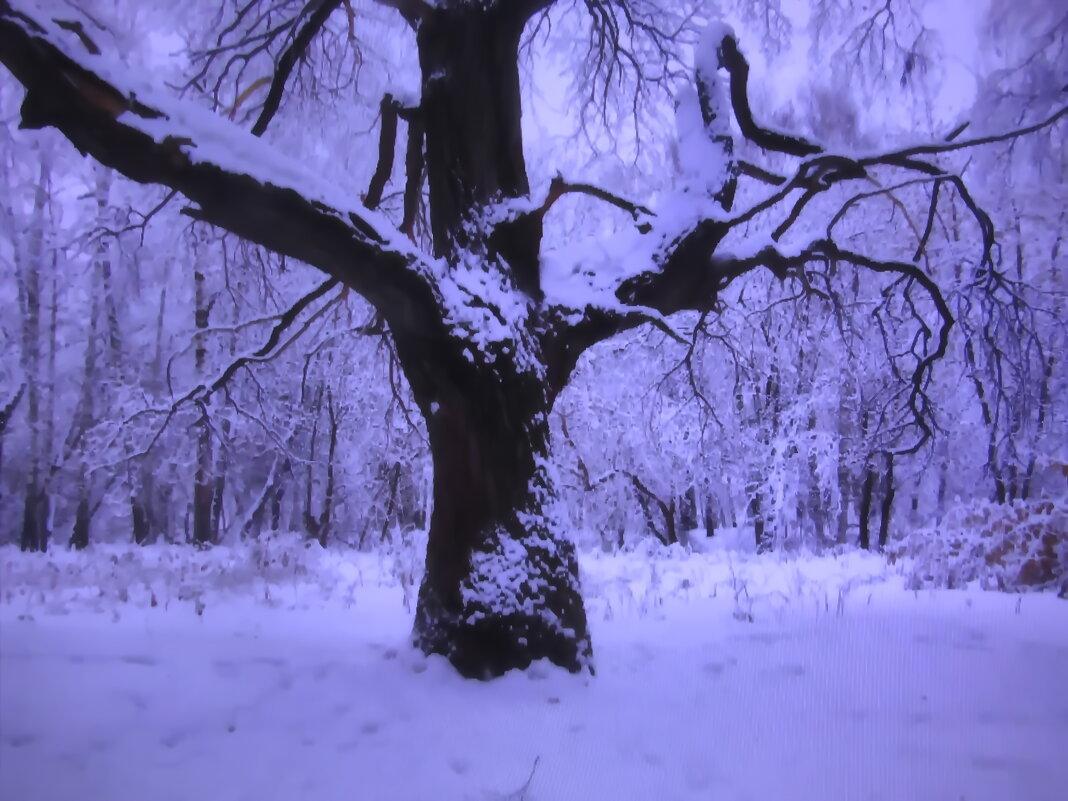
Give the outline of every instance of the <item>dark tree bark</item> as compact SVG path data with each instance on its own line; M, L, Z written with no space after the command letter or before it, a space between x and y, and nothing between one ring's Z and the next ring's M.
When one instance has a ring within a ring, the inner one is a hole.
M703 523L707 537L714 537L720 525L734 525L733 521L727 521L719 507L711 492L710 491L701 508Z
M80 491L75 513L75 519L70 540L70 547L80 551L88 547L91 516L91 512L88 493L84 488Z
M888 540L894 500L896 492L896 485L894 475L894 455L888 452L885 456L885 471L883 475L882 498L880 506L880 521L878 539L879 550L884 551Z
M207 404L201 404L199 420L196 425L196 452L197 456L193 492L192 524L194 544L201 547L209 546L217 542L214 510L215 502L214 459L211 428L209 424ZM207 297L205 287L206 277L198 264L194 272L194 295L195 299L194 318L195 329L198 333L194 353L195 369L198 376L204 376L207 353L206 340L203 333L208 327L212 303Z
M151 540L152 531L150 522L150 518L147 506L141 502L140 497L135 491L131 491L130 503L131 511L131 524L134 544L143 545L148 544Z
M874 468L869 461L865 468L858 514L859 518L859 545L862 549L870 550L871 542L870 532L872 503L876 477Z
M766 520L763 507L762 491L758 485L751 488L747 511L749 518L753 524L755 546L757 553L765 553L771 550L772 544L771 539L766 530Z
M446 654L465 676L495 675L513 667L525 667L532 659L545 658L574 670L590 664L591 651L583 603L578 591L577 564L573 545L560 534L561 521L555 516L556 491L548 464L550 395L533 374L480 375L481 370L469 369L458 386L445 386L428 418L435 482L425 578L421 586L415 624L415 642L428 652Z
M311 431L309 459L305 489L305 502L303 516L306 537L311 540L315 540L325 548L330 538L330 534L335 488L335 458L338 439L338 413L331 390L326 390L321 383L312 404L315 416ZM317 515L314 510L315 468L317 461L316 451L321 413L325 407L327 422L326 474L320 511Z
M676 521L677 513L675 498L665 501L655 493L636 475L632 473L626 473L635 491L636 496L646 521L647 529L665 545L678 544L678 538ZM663 522L663 529L659 528L656 524L657 515ZM653 508L655 504L659 514L654 514Z
M676 499L675 504L678 511L677 518L678 529L687 533L699 527L697 488L691 485L680 498Z

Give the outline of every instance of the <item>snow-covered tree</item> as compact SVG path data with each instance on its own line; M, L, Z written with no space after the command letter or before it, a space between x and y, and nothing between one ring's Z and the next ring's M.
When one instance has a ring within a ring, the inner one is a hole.
M703 321L720 313L744 276L765 270L804 297L822 299L835 314L850 314L838 281L847 270L879 300L875 310L909 332L904 350L884 336L890 370L901 384L881 398L882 452L914 450L932 434L929 388L932 367L946 352L953 314L927 265L933 225L906 245L880 250L874 237L848 237L850 214L907 186L935 185L925 212L935 221L948 197L960 198L968 215L960 232L981 268L993 270L994 229L952 163L957 152L1047 129L1068 114L1064 106L1010 130L858 152L828 150L814 139L763 127L750 106L750 65L732 28L716 20L697 27L691 8L646 0L326 0L225 3L189 91L202 100L175 97L98 43L98 23L61 3L0 0L0 59L25 89L20 122L26 128L56 127L77 149L138 182L163 185L187 198L186 216L319 269L330 278L294 307L299 311L339 283L367 300L383 321L426 427L433 463L433 508L413 640L426 652L445 654L465 676L485 677L544 658L575 671L592 667L592 647L552 457L550 413L586 350L646 323L685 346L672 317L688 311ZM645 202L629 199L624 189L558 175L553 165L528 166L523 117L530 55L554 36L585 37L587 66L569 97L595 150L599 131L615 130L612 146L639 155L652 134L671 137L682 177L677 183L650 180ZM310 95L343 103L365 58L397 58L392 75L418 75L416 93L390 85L378 107L381 141L374 173L362 199L340 189L345 183L284 155L285 140L262 140L307 58L317 53L331 86L307 86ZM775 375L760 393L736 392L740 412L792 414L795 427L816 419L815 411L782 399L784 376ZM553 210L572 201L630 223L576 239L558 236ZM773 494L800 475L783 443L757 437L758 447L780 448L778 484L754 475L754 487ZM406 124L405 175L398 199L387 207L384 194L393 172L400 120ZM337 425L337 397L327 385L313 390L326 409L324 425ZM274 68L267 79L244 72L266 54ZM206 477L213 456L206 447L199 452ZM674 124L656 122L670 117L670 97L678 98ZM258 106L247 99L259 89L268 90ZM390 52L386 40L410 44ZM251 132L239 124L250 113Z

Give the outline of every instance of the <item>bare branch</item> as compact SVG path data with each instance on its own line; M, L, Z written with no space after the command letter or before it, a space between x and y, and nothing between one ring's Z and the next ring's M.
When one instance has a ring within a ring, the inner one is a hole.
M601 188L585 183L571 183L558 175L552 180L547 198L537 213L544 215L561 196L571 193L584 194L603 201L619 208L628 213L639 224L639 230L650 228L647 218L655 216L653 212L646 207L624 199Z
M996 134L962 140L949 140L945 142L915 146L859 160L862 165L881 163L888 163L895 159L910 159L915 156L928 155L935 155L973 148L984 145L1008 141L1038 132L1055 124L1068 114L1068 106L1063 106L1043 120L1031 125Z
M737 163L739 174L759 180L769 185L780 186L786 183L788 179L745 160L739 160Z
M415 223L418 216L423 187L424 159L423 151L424 139L424 128L422 116L417 109L407 116L408 128L408 138L405 159L406 180L403 198L403 213L401 230L411 241L415 242Z
M202 406L215 393L226 389L229 382L238 370L254 362L262 362L279 355L301 336L330 304L322 308L302 325L300 329L285 343L279 346L282 336L292 325L304 309L340 284L336 279L328 279L313 290L300 298L281 315L264 344L253 353L240 356L232 362L209 384L199 384L191 389L165 409L147 409L134 415L125 422L129 423L143 414L165 414L164 420L143 453L150 452L177 412L190 403Z
M27 385L23 383L13 397L0 411L0 436L2 436L10 420L18 406L25 392Z
M330 15L342 4L343 0L311 0L302 13L311 12L308 20L300 30L278 60L275 74L260 114L251 130L254 136L261 136L279 108L286 83L295 66L304 55L312 41L321 29Z

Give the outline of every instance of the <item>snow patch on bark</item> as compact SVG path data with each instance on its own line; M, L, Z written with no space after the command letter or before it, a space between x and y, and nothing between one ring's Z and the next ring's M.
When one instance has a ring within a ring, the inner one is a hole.
M516 521L523 533L519 536L500 526L487 543L488 550L476 550L472 556L470 574L461 587L466 613L465 621L471 624L487 616L539 618L566 637L576 637L576 632L562 623L556 611L562 611L559 600L570 593L581 598L575 547L567 533L566 516L554 489L555 469L546 457L536 457L535 471L528 487L530 501L526 509L516 512Z
M438 278L438 289L446 324L471 345L473 358L492 365L503 357L505 363L523 373L540 370L540 362L534 350L535 343L529 334L527 322L532 310L530 299L513 286L508 277L479 254L466 251L456 266Z
M539 618L558 630L564 631L557 614L548 607L548 596L555 591L555 583L561 576L546 563L545 555L551 549L555 554L555 543L548 539L532 538L517 539L503 530L495 532L493 550L486 552L475 552L472 557L470 576L460 588L467 611L464 622L474 623L486 617L510 617L518 615L530 618Z
M697 89L688 85L676 95L676 122L678 139L677 148L679 173L679 185L681 192L709 196L713 195L720 190L729 178L730 156L728 151L729 135L729 104L716 110L712 124L707 125L702 114L701 102ZM713 77L712 81L705 85L710 89L711 104L727 103L718 75Z

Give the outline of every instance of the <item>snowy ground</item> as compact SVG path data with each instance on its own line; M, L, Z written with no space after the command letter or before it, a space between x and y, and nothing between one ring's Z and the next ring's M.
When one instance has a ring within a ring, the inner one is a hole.
M651 551L614 556L585 554L582 562L597 656L596 678L573 677L542 665L488 684L461 681L440 659L424 659L406 648L417 548L389 558L312 550L285 543L254 550L120 549L36 556L0 548L0 797L3 801L141 799L448 801L498 799L612 801L665 799L1031 801L1068 798L1068 602L1049 594L1012 596L973 591L911 593L877 558L853 555L784 561L718 553L692 556Z

